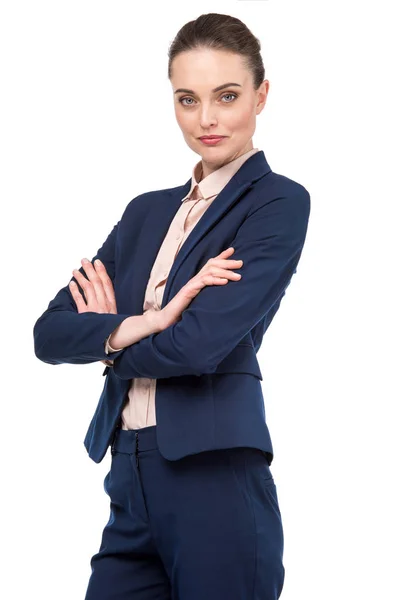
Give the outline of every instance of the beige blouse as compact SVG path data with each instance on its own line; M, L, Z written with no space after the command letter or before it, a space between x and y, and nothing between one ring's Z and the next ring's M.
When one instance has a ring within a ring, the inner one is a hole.
M182 199L181 204L172 221L155 260L149 279L144 299L143 312L150 309L161 310L162 299L166 281L176 255L191 231L212 202L246 160L260 149L254 148L208 175L202 180L202 160L198 162L193 169L191 189L187 195ZM133 378L128 393L128 397L121 415L121 426L123 430L134 429L156 425L155 397L157 378ZM106 353L118 350L111 347L108 342L111 333L106 342L105 349Z

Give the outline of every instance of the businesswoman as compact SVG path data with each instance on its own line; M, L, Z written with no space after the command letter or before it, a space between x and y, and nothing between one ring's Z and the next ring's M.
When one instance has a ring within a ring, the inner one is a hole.
M284 581L282 521L272 469L273 449L266 421L257 351L298 265L306 234L310 205L309 192L300 184L271 170L262 150L253 147L256 118L265 106L268 90L258 40L239 19L211 12L183 25L170 46L168 74L172 87L175 116L188 146L201 157L184 186L144 193L133 199L95 256L73 272L73 280L57 294L34 326L35 355L48 364L105 362L105 386L84 441L89 457L99 463L111 445L112 462L103 485L110 498L110 518L103 531L99 550L92 558L86 600L274 600L280 597Z

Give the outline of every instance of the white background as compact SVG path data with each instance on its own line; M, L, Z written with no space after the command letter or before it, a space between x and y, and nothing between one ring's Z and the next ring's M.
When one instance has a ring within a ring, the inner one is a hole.
M192 9L191 4L85 0L20 2L10 0L1 4L0 21L1 77L1 126L2 370L1 537L2 561L1 596L10 600L35 597L54 600L83 599L90 573L89 560L98 548L109 513L109 502L102 485L110 464L110 452L98 466L88 458L82 442L104 383L103 364L53 366L40 362L33 353L33 325L60 288L67 284L83 256L92 258L132 198L146 191L185 184L199 157L187 147L175 119L171 85L167 76L167 48L182 25L205 12L218 12L240 17L260 40L270 90L265 108L258 118L254 146L263 150L272 170L302 183L312 195L308 235L299 267L258 353L268 421L275 453L272 469L277 486L285 534L285 582L282 600L399 599L399 533L399 333L399 154L398 23L394 18L396 2L338 1L333 3L294 0L203 2Z

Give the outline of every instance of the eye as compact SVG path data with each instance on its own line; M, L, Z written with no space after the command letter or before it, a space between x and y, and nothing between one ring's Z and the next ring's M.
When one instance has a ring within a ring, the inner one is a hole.
M182 97L184 98L180 98L179 101L183 106L189 106L193 104L184 104L183 101L186 100L193 100L193 98L187 97Z
M180 103L184 106L192 106L194 105L193 102L192 102L188 104L183 102L186 100L193 100L193 98L189 97L183 97L179 99L179 103ZM232 96L233 98L233 100L228 102L223 102L226 103L230 103L238 97L237 94L233 93L225 93L220 97Z
M234 100L237 96L237 95L233 93L226 93L221 97L228 96L233 96Z

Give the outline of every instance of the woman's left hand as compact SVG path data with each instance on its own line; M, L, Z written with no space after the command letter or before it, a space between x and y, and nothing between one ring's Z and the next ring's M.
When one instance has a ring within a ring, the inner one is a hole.
M69 284L69 288L77 307L78 313L91 312L117 314L116 300L113 285L103 264L99 259L93 268L93 264L85 258L80 261L89 279L88 281L79 270L73 270L73 275L80 285L84 292L86 303L83 298L76 283L72 280ZM113 360L101 360L102 363L108 366L113 364Z
M69 282L69 288L77 307L78 313L88 312L107 313L117 314L116 300L112 282L101 260L95 261L95 268L90 261L84 258L81 261L83 268L88 277L88 280L79 270L73 269L73 275L83 290L85 296L86 302L79 291L78 287L74 281Z

